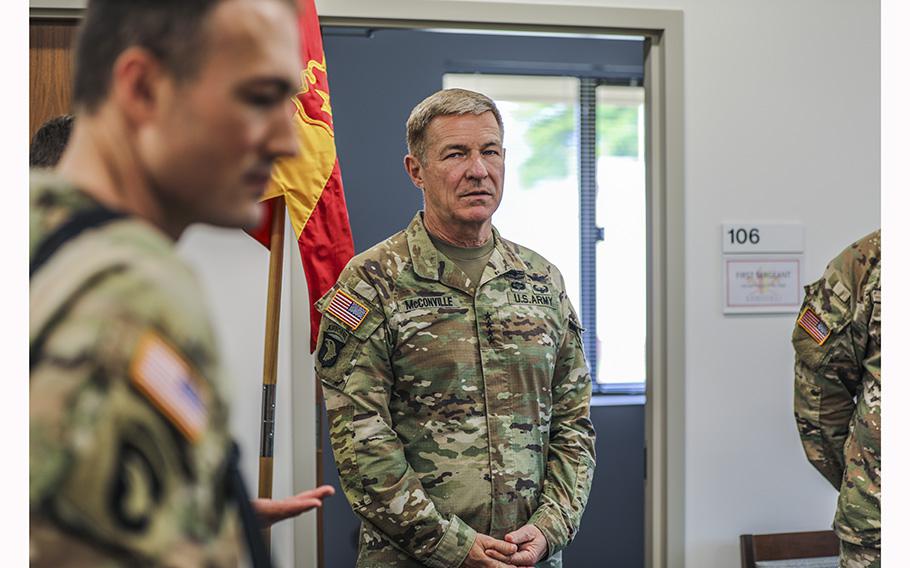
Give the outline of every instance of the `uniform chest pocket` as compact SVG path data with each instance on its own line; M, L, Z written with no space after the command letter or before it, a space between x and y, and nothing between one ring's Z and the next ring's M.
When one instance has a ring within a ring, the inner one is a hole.
M555 359L558 346L559 331L558 310L549 307L520 304L511 304L500 307L499 312L498 333L500 334L503 353L513 352L515 357L532 365L552 368L555 364Z
M425 358L431 352L442 348L449 349L453 348L452 342L457 342L473 335L474 331L470 307L470 299L459 295L448 293L434 293L406 297L396 300L397 309L391 321L396 353L402 355L413 352L423 353Z

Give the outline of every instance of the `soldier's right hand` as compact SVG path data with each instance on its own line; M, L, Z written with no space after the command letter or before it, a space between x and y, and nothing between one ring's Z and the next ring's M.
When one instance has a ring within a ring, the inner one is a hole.
M321 507L324 499L334 495L335 491L332 485L324 485L313 489L301 492L293 496L283 499L253 499L251 503L261 528L267 528L280 521L297 516L307 511Z
M501 562L489 557L486 553L486 549L492 549L497 551L506 556L510 556L515 553L518 549L517 545L503 541L478 532L473 544L462 564L462 568L516 568L512 565ZM534 568L532 566L518 568Z

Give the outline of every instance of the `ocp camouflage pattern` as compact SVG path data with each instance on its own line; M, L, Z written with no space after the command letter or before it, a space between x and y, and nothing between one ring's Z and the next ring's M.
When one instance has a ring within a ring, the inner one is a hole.
M67 243L32 277L30 296L30 342L35 349L30 374L29 408L30 476L30 566L237 566L241 554L236 507L225 500L225 469L229 440L226 401L211 330L199 287L189 268L176 254L173 242L144 221L124 219L87 231ZM205 427L192 443L129 380L140 339L150 335L168 343L204 380L199 393L205 409ZM77 213L98 206L94 201L56 178L32 172L30 200L30 255L46 236Z
M796 353L794 409L799 432L807 457L840 493L833 527L842 541L866 547L880 547L881 457L880 431L881 423L881 242L880 231L876 231L850 246L829 264L820 280L806 287L805 309L811 309L822 321L831 334L821 343L797 324L792 339Z
M357 567L459 567L479 531L497 538L529 522L538 526L548 540L550 558L537 565L561 567L561 551L576 534L590 489L595 464L593 427L590 417L591 380L583 355L580 326L558 270L533 251L502 239L494 229L495 248L478 286L451 261L434 249L418 212L408 228L354 258L317 306L323 311L337 289L354 296L370 310L355 330L324 311L318 346L332 342L325 359L317 356L317 373L323 383L331 438L343 488L356 514L362 519Z
M879 548L858 546L841 540L838 568L881 568L881 552Z

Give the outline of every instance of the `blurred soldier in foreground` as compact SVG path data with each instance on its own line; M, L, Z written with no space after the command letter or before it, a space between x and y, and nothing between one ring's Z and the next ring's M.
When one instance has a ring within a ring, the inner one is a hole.
M829 264L822 279L806 287L806 298L793 334L793 343L796 353L795 382L795 413L800 436L808 459L840 493L833 528L841 541L840 568L880 567L881 439L881 374L880 370L881 330L881 231L876 231L850 246Z
M202 222L225 227L252 226L258 219L257 201L265 189L273 160L296 152L287 99L298 83L297 34L292 0L160 0L153 2L92 0L77 44L74 98L78 121L55 175L32 171L30 201L30 550L32 566L130 566L235 566L241 558L240 517L256 565L266 565L258 528L320 505L332 488L323 487L280 501L246 501L228 431L227 393L201 291L188 266L176 256L174 242L191 223Z
M57 164L67 144L75 119L72 115L60 115L45 122L35 133L31 141L29 151L29 166L35 168L51 168Z
M561 566L561 551L576 534L590 489L594 467L594 431L589 416L591 381L582 351L581 328L558 269L536 253L501 237L490 221L502 198L504 167L502 120L493 101L478 93L455 89L434 94L415 107L407 123L409 153L404 164L413 182L424 194L424 211L417 213L407 228L351 260L334 287L316 304L323 314L316 364L324 389L332 443L344 492L362 522L357 567L448 567Z

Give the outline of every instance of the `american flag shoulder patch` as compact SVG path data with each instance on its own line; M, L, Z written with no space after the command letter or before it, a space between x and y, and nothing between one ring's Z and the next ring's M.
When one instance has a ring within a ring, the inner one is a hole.
M343 290L339 288L335 292L325 311L333 316L353 331L359 327L366 317L370 310L365 306Z
M208 424L208 410L205 394L207 387L194 370L175 349L154 332L147 332L141 339L130 366L129 373L132 384L191 442L196 442L201 438Z
M798 325L804 329L816 342L819 345L823 345L831 333L829 328L811 308L807 305L802 311L798 319Z

